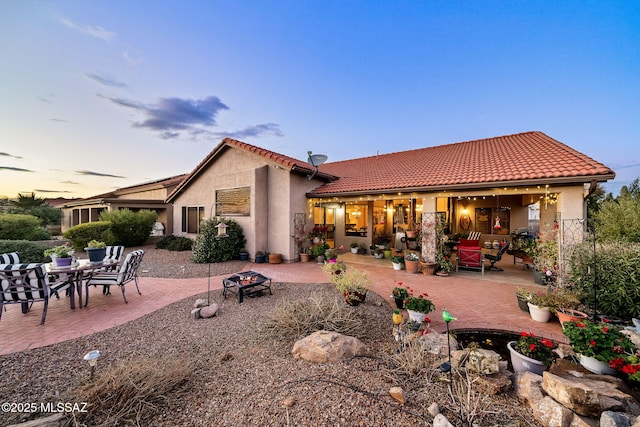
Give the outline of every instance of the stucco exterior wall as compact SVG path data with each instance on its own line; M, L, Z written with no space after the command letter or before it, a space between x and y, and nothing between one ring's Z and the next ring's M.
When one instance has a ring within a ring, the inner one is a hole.
M237 149L230 148L225 151L186 188L173 202L174 216L173 220L174 234L186 236L195 239L197 234L181 232L182 207L189 206L194 207L202 205L205 209L205 220L216 215L215 190L250 186L250 216L228 216L240 225L247 240L246 248L252 259L257 251L281 253L284 261L294 261L297 256L293 235L293 220L295 212L309 212L308 203L305 193L320 184L307 181L305 177L299 176L252 153Z

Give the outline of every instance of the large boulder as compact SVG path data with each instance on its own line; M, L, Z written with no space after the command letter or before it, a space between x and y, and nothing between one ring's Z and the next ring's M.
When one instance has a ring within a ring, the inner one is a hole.
M314 333L296 342L293 347L292 352L294 358L300 358L312 362L319 363L334 362L345 358L349 358L367 355L368 351L367 347L359 339L334 332L321 330Z

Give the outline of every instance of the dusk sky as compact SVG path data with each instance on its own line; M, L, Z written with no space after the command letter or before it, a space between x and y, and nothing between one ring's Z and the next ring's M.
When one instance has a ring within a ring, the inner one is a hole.
M196 1L86 0L52 1L0 0L0 196L16 197L18 193L35 192L38 197L88 197L123 187L189 172L226 136L306 161L308 151L326 155L333 161L536 130L540 131L611 167L618 176L604 188L615 193L640 175L640 1L304 1ZM548 161L543 152L539 162Z

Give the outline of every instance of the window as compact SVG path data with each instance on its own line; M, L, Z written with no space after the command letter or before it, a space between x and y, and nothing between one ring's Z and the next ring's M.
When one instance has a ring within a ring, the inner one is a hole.
M250 216L250 187L240 187L236 188L216 190L216 215L221 216Z
M357 203L352 205L347 205L345 209L345 232L346 236L367 236L368 212L368 206L365 204L358 205Z
M201 206L197 207L182 207L182 232L198 234L200 230L200 224L204 219L204 207Z

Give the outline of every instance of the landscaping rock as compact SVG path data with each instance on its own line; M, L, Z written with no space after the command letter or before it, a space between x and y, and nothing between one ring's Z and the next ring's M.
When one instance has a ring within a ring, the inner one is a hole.
M196 299L196 300L193 307L196 308L201 308L207 306L207 300L203 299Z
M203 318L209 318L214 316L218 313L219 307L219 305L215 303L212 304L201 308L200 311L200 317Z
M292 352L294 358L301 358L311 362L319 363L334 362L346 358L368 355L368 350L364 343L356 338L343 335L334 332L324 331L318 331L296 342L293 347Z
M405 403L404 390L400 387L392 387L390 390L390 395L396 400L403 404Z
M479 349L475 349L469 351L466 365L467 369L473 372L481 373L486 375L491 374L497 374L500 370L499 362L501 358L499 354L491 350Z
M630 427L631 425L629 417L627 415L617 412L605 411L601 414L600 421L600 427Z

